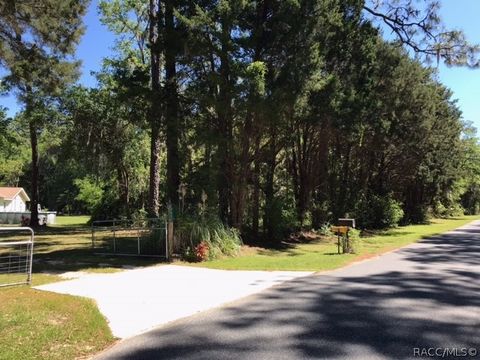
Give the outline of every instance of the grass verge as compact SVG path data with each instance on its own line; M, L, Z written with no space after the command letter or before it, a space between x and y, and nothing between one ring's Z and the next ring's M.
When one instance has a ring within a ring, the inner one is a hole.
M112 343L114 339L105 319L101 314L93 301L83 298L35 290L27 286L0 288L0 360L20 359L24 360L37 359L78 359L87 357L100 351ZM34 278L34 285L61 280L58 276L38 274Z
M115 340L111 333L106 320L99 311L95 303L89 299L35 290L28 286L0 287L0 360L61 359L86 359L111 345ZM73 271L98 272L107 273L120 271L126 266L131 267L152 265L158 261L129 258L107 257L95 255L91 247L91 238L90 227L86 226L89 217L85 216L57 217L57 224L39 229L35 233L33 273L33 286L65 280L54 274ZM12 275L0 275L0 283L11 282ZM12 240L26 238L20 234L14 236ZM24 280L26 275L18 275L19 280Z
M357 254L337 254L337 249L335 239L319 239L303 244L291 244L285 248L278 250L244 246L239 256L232 258L225 258L192 265L218 269L241 270L286 270L309 271L322 271L335 269L356 261L384 253L402 247L426 237L442 233L459 227L479 218L479 216L464 216L450 219L433 219L429 225L413 225L401 227L378 233L374 236L361 238Z

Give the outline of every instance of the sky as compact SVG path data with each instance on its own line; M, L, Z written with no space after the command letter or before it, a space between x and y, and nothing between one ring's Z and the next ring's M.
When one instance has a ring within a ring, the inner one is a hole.
M98 0L92 0L88 12L85 17L86 31L77 49L77 58L82 60L82 74L79 81L86 86L95 86L96 82L94 76L90 75L92 71L98 71L101 67L102 59L113 53L114 41L114 36L100 23L97 11ZM458 99L458 106L462 110L464 119L473 122L476 127L480 129L480 69L474 70L456 67L450 68L439 64L439 80L453 91L453 98ZM480 0L443 0L440 14L447 27L463 30L470 42L480 44L480 24L478 16L480 12ZM5 97L0 97L0 105L7 107L9 115L13 115L20 108L12 95Z
M462 110L464 119L468 121L472 121L479 130L480 128L480 69L472 70L473 69L454 67L456 68L449 68L444 65L440 65L439 69L440 81L454 92L453 98L458 99L458 106ZM447 27L463 30L470 42L480 44L480 24L478 15L480 14L480 0L443 0L441 14L444 21Z

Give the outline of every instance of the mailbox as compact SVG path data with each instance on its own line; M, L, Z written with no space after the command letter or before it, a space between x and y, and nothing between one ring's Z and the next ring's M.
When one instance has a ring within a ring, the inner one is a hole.
M339 218L338 221L338 225L341 226L346 226L350 228L355 228L355 219L345 218Z

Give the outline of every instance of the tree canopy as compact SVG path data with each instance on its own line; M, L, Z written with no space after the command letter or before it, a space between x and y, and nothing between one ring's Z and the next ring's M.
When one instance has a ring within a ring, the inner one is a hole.
M0 183L32 186L28 159L23 155L28 146L19 134L34 122L39 138L40 202L63 212L91 212L95 218L133 217L146 212L157 217L172 209L175 218L212 216L241 231L245 239L280 239L299 228L317 228L342 216L356 217L361 227L375 228L425 220L430 216L448 216L463 212L476 213L480 210L478 143L474 129L465 122L450 90L440 83L435 69L425 60L443 61L450 65L478 66L478 47L467 42L462 32L445 29L438 15L438 2L428 1L421 5L407 0L383 1L339 0L188 1L180 0L157 1L103 0L99 6L101 20L118 38L117 52L97 74L98 87L69 86L76 65L65 55L71 54L82 30L80 18L87 2L45 0L41 2L7 2L0 10L0 61L10 72L6 79L22 93L41 91L40 100L11 120L0 116L0 126L7 135L0 138L23 150L0 153ZM50 9L55 21L43 22ZM35 58L35 62L24 61L26 52ZM16 33L23 39L16 49ZM394 36L382 37L389 30ZM40 12L36 4L46 7ZM53 10L53 3L62 5Z

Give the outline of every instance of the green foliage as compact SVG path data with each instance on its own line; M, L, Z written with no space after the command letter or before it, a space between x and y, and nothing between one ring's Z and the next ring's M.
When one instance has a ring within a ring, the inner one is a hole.
M362 227L387 228L402 222L424 222L430 215L451 216L462 212L480 212L480 152L475 129L461 122L461 114L451 92L438 82L435 70L413 58L402 48L381 38L377 20L387 20L371 12L364 1L318 0L262 1L154 1L153 12L144 0L103 0L98 3L101 20L116 36L117 52L97 74L98 87L66 86L75 78L77 65L70 56L82 32L81 16L88 2L81 0L42 0L37 3L48 7L42 14L31 0L13 7L0 4L0 63L7 71L7 82L2 81L2 90L16 88L27 110L10 120L0 109L0 183L34 188L34 176L39 183L41 204L66 212L91 211L95 219L130 218L141 224L149 214L165 211L170 202L174 212L193 214L191 219L180 219L179 233L186 253L195 255L195 247L206 238L210 257L233 253L241 233L249 233L249 239L281 240L300 228L316 227L350 213ZM382 2L377 10L388 16L396 13L405 17L403 24L392 24L400 34L410 34L405 46L425 45L423 54L432 57L431 46L448 64L475 63L475 48L469 46L460 32L444 32L435 6L416 9L415 3L401 0ZM38 136L38 180L29 168L31 160L28 138ZM11 30L16 28L22 36L23 52L15 48ZM423 28L412 21L426 13ZM421 39L426 30L435 36ZM220 219L210 219L207 214L218 214Z
M7 118L4 110L0 107L0 185L7 186L17 186L21 178L24 174L30 159L25 131L23 124L17 119L11 119Z
M404 216L404 212L400 203L389 196L384 196L372 195L368 197L363 197L359 204L355 214L355 216L360 227L373 229L378 228L382 229L385 228L394 227L398 225Z
M329 237L334 235L331 230L331 226L332 226L329 222L325 222L327 223L322 224L320 228L318 229L318 233L323 236L327 236Z
M349 252L355 254L357 254L361 252L361 247L362 243L361 238L361 232L357 229L349 229Z
M267 71L266 64L260 61L256 61L248 65L246 69L246 74L248 78L251 82L251 85L254 89L254 93L260 96L264 95L265 91L265 76Z
M87 210L91 214L100 206L104 193L104 191L101 184L89 177L86 177L82 179L75 179L73 183L77 186L78 194L74 200L80 201L84 203Z
M198 245L203 242L208 244L208 253L209 259L214 259L223 256L235 256L238 252L242 243L239 233L236 229L230 228L221 223L218 219L192 218L183 217L179 219L176 234L177 238L180 242L183 249L184 257L189 261L195 254L195 250Z
M445 206L442 202L438 201L439 202L436 202L432 208L432 214L431 214L433 217L446 218L450 217L461 216L465 214L465 210L460 204L456 202Z
M142 207L143 208L139 209L132 213L132 226L137 227L146 227L148 224L148 212Z
M78 74L77 72L79 63L70 59L73 54L83 32L82 18L86 11L89 0L65 0L61 1L51 0L27 0L20 3L1 2L0 7L0 65L8 71L4 81L11 87L19 90L18 95L31 111L39 97L57 95L64 89L66 84L73 82Z
M270 235L271 238L267 238L266 241L282 240L291 232L300 228L297 215L296 210L293 206L288 206L288 200L280 197L275 197L271 203L266 205L265 214L268 214L268 220L271 224Z

